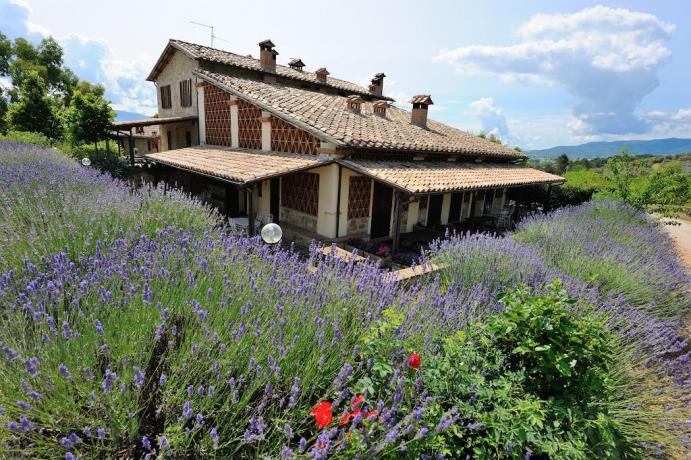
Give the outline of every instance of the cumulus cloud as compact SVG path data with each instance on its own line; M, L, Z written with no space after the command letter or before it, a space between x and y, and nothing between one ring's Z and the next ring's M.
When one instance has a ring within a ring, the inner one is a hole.
M55 37L63 47L65 64L81 79L105 85L106 95L116 110L126 110L151 115L157 111L155 87L145 79L150 69L150 62L117 59L105 41L93 39L76 34L63 37ZM24 37L35 43L51 33L48 29L30 22L31 9L26 2L19 0L0 0L0 30L10 38Z
M482 130L488 134L493 134L505 141L510 137L509 128L503 110L496 105L492 97L485 97L468 104L474 116L478 117L481 123Z
M638 115L635 110L641 99L658 87L657 71L671 56L667 44L675 27L660 20L654 15L621 8L597 6L570 14L536 14L517 30L518 43L507 46L469 46L456 49L439 51L435 59L453 65L460 73L495 75L506 81L522 81L561 86L576 97L578 102L573 108L573 119L569 126L578 135L645 133L651 130L650 119Z

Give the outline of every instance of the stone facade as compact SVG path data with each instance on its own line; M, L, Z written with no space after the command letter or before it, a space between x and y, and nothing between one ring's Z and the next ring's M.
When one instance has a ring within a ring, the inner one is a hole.
M157 94L159 115L160 117L183 116L194 116L198 115L197 98L197 89L195 85L197 78L191 72L198 67L197 61L189 58L179 51L176 51L167 64L162 70L156 79ZM188 107L182 107L181 101L180 82L188 79L192 79L192 104ZM161 98L161 88L170 84L171 92L171 108L163 108Z

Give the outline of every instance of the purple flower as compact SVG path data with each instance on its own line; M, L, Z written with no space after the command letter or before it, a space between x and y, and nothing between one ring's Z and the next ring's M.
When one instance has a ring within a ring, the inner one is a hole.
M145 375L143 371L139 368L135 366L134 368L135 372L134 376L133 377L133 384L136 389L140 389L144 384L145 380Z
M28 411L31 410L31 406L29 404L22 400L17 400L16 402L19 408L24 411Z
M40 373L38 369L39 365L39 361L37 357L36 358L35 356L28 359L25 364L25 368L28 373L33 377L37 377Z
M65 320L63 320L62 325L62 330L63 336L66 340L70 340L73 336L73 332L70 328L69 323Z
M67 368L64 363L61 363L58 368L61 375L67 379L70 380L72 379L72 375Z
M97 334L102 337L104 333L103 327L101 322L98 320L96 320L95 323L94 323Z
M217 447L219 439L217 430L215 427L210 430L210 436L212 440L214 446Z
M150 441L147 436L143 436L142 439L142 444L143 448L147 450L151 450L151 445Z
M159 445L162 451L168 448L169 446L167 438L165 436L161 436L159 440Z
M186 401L183 406L182 413L183 417L188 420L192 417L193 413L191 406L191 401Z
M281 449L281 459L285 460L289 460L295 458L295 455L292 449L291 449L287 446L283 445Z
M65 460L76 460L77 458L73 453L68 451L65 455Z
M167 377L166 378L166 374L162 373L159 378L159 386L162 387L165 385Z
M110 369L106 369L104 378L101 384L102 389L104 393L109 393L113 388L114 384L118 378L115 372L111 371Z
M106 431L104 428L100 427L97 430L97 437L99 440L103 440L105 439Z

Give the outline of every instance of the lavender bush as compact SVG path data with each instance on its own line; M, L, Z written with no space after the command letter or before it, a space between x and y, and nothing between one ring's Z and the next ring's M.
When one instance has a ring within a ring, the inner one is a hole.
M387 280L373 264L350 264L312 250L310 260L220 230L208 209L181 195L133 191L122 183L71 163L50 152L20 145L3 145L0 151L1 228L3 240L0 280L0 449L9 457L59 458L124 457L314 458L449 453L439 441L442 432L480 433L487 428L454 409L439 411L442 402L433 399L416 369L441 348L441 339L459 335L502 308L495 295L517 283L540 287L556 278L564 279L570 295L580 299L578 309L592 303L620 338L625 359L610 378L622 397L602 402L628 439L646 443L645 450L671 446L678 416L664 380L674 378L681 387L688 383L688 365L683 361L687 344L669 319L656 317L651 309L629 304L624 294L610 294L553 266L535 244L481 236L453 239L439 244L434 255L451 263L439 278L404 289ZM351 384L354 377L379 372L384 366L389 385L383 392L356 394ZM384 316L397 311L395 326L388 326L379 359L367 354ZM476 393L496 393L489 388L476 392L472 386L465 388L472 404ZM510 455L520 459L530 451L514 449ZM473 378L488 378L482 369L473 369Z
M0 141L0 242L0 272L21 266L25 258L35 262L43 256L64 252L72 259L93 251L98 241L112 241L118 238L129 238L143 234L152 236L167 225L177 225L183 228L210 228L216 224L217 217L213 211L175 191L169 193L164 198L162 190L148 189L133 190L124 183L94 169L82 167L72 160L57 152L29 144Z

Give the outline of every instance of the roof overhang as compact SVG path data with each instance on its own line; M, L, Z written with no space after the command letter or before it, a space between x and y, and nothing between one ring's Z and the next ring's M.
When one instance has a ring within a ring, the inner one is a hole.
M388 185L397 190L412 195L423 195L441 193L517 187L530 185L564 183L565 179L559 176L535 169L509 163L463 163L436 161L381 161L344 159L337 162L356 172Z
M314 155L276 152L267 152L211 146L197 146L145 155L146 161L150 163L158 163L178 169L242 187L250 184L296 172L307 170L333 163L333 159Z
M177 50L181 52L191 59L197 59L198 57L189 53L188 51L181 47L171 40L170 39L153 68L145 80L154 82L160 73Z
M118 130L128 130L135 127L153 126L197 120L199 118L196 116L180 116L172 117L150 118L138 120L122 121L113 123L112 126Z

